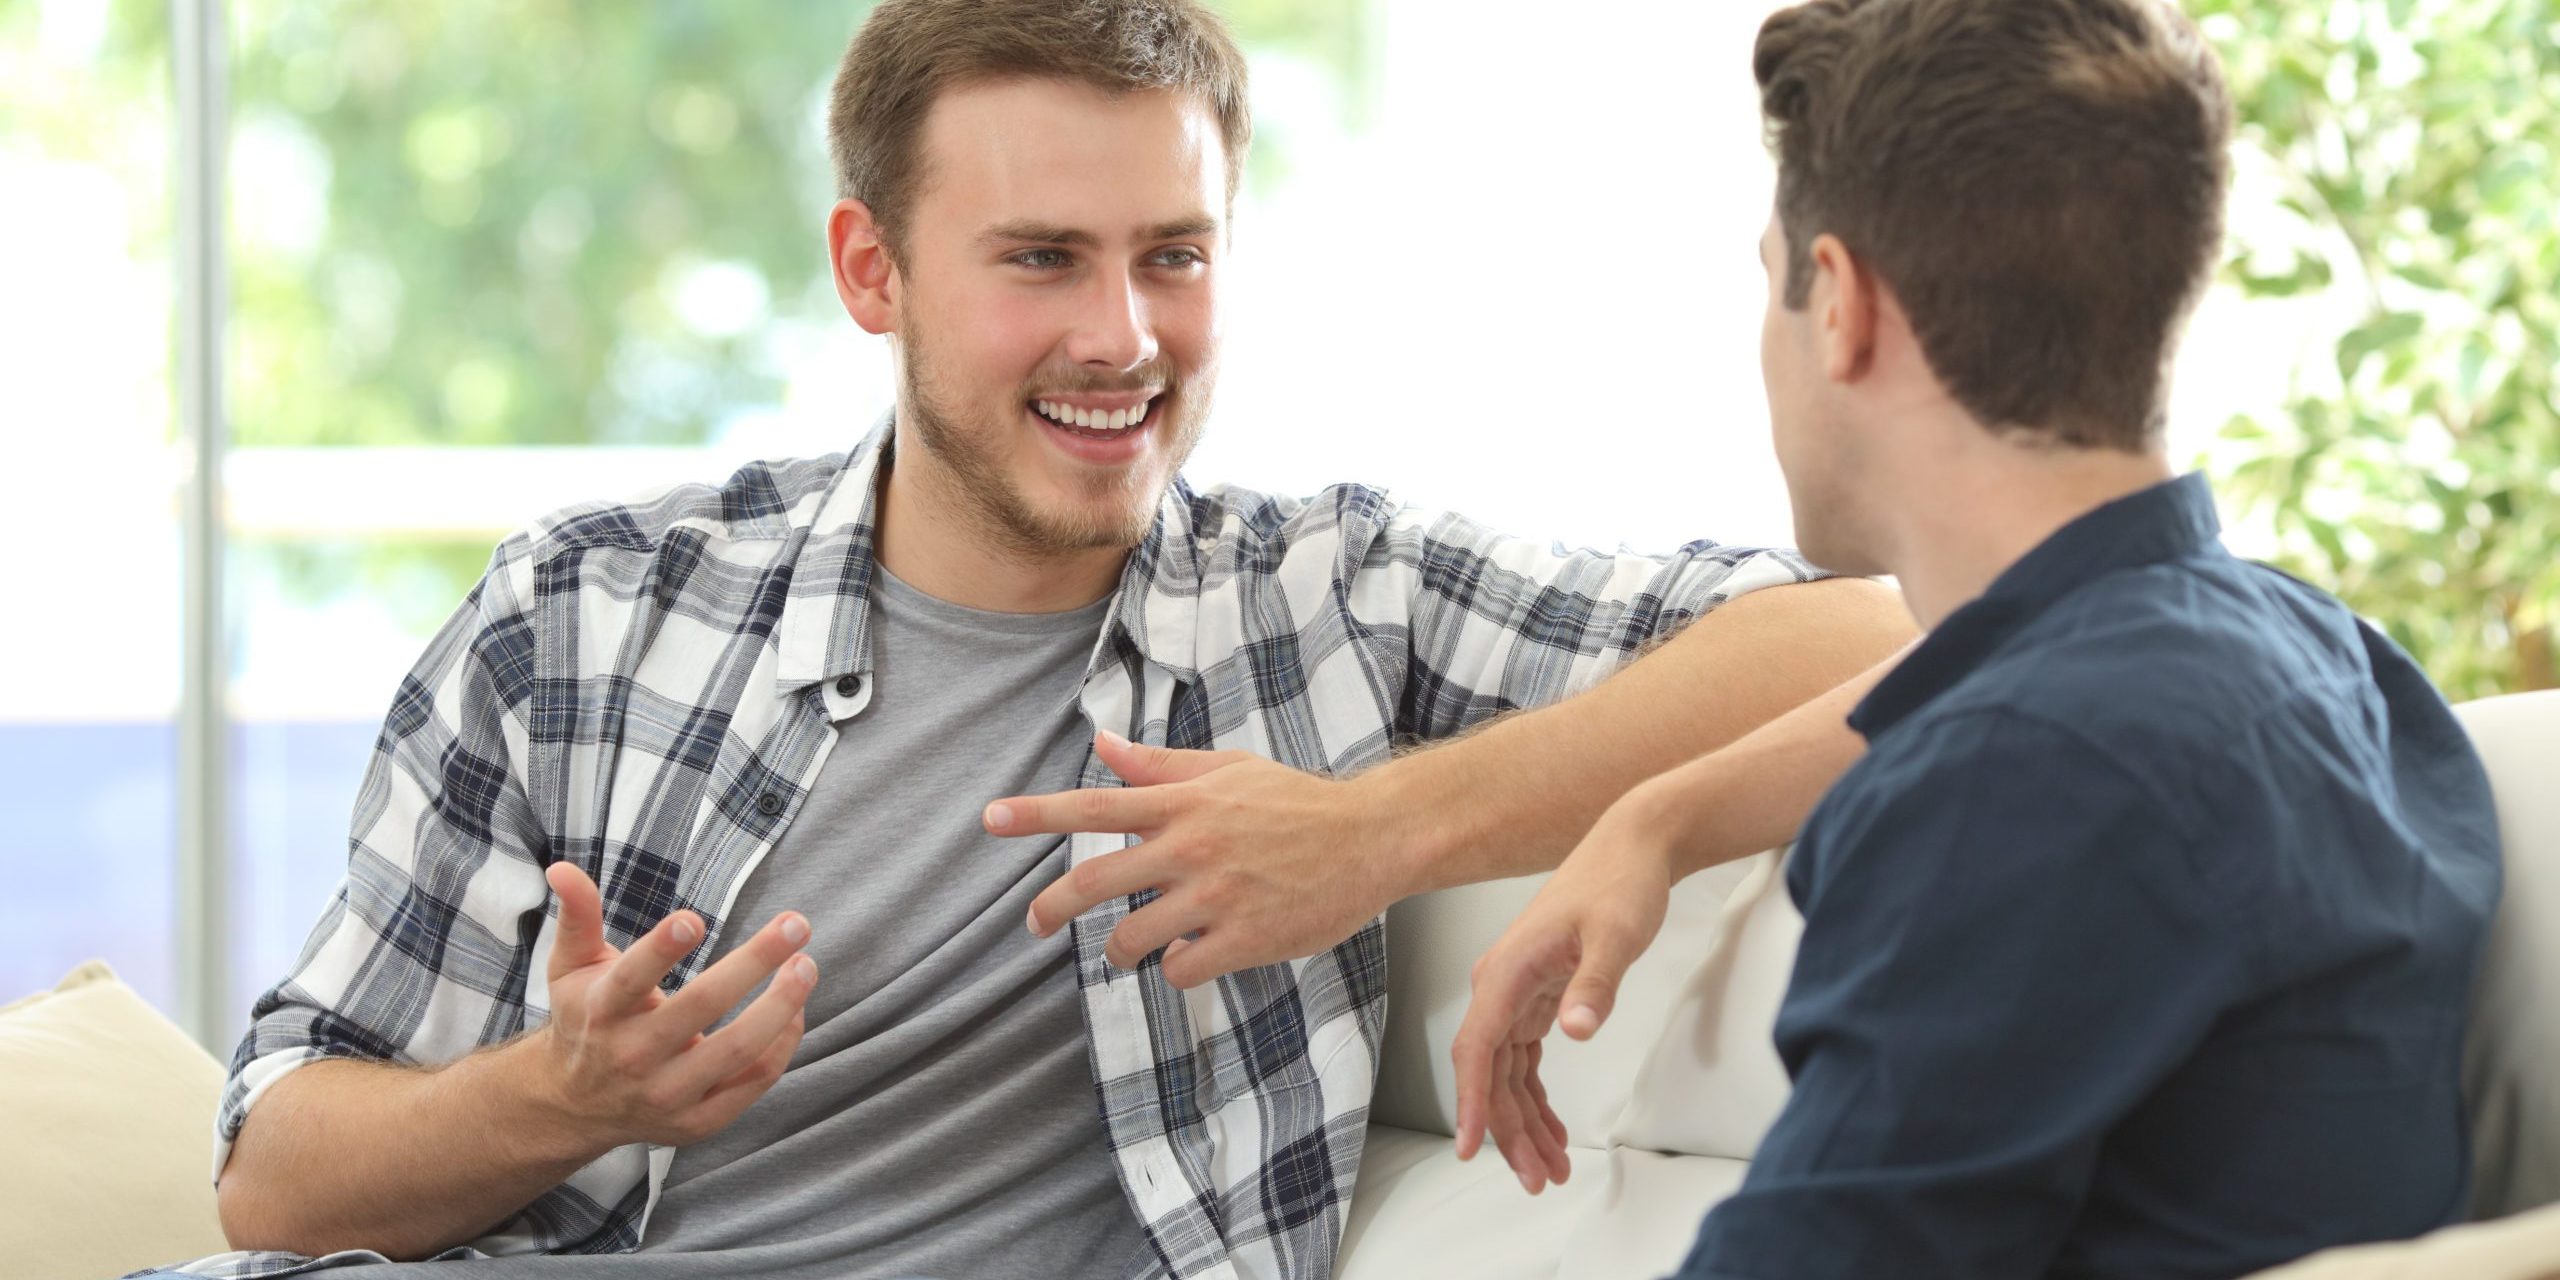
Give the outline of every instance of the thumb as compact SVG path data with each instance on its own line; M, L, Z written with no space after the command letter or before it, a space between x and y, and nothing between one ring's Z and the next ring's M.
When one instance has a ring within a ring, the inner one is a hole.
M564 860L555 862L545 871L545 879L559 900L559 923L549 963L549 976L555 979L568 972L613 958L617 953L604 938L599 890L582 868Z
M1188 781L1244 759L1244 753L1179 750L1131 741L1104 729L1096 735L1096 754L1113 773L1135 787Z
M1641 950L1623 931L1594 929L1585 940L1584 955L1565 991L1558 1022L1568 1036L1576 1040L1589 1040L1608 1017L1624 975Z

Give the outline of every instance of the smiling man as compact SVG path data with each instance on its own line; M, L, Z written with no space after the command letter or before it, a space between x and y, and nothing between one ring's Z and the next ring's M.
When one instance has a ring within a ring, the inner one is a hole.
M1551 866L1631 783L1757 728L1885 657L1909 628L1884 590L1815 577L1793 554L1697 543L1661 559L1554 551L1346 486L1300 501L1180 482L1215 387L1229 212L1249 137L1242 60L1210 14L1182 0L885 0L845 56L829 118L842 195L826 226L835 284L851 318L891 340L901 387L892 418L845 455L748 467L724 483L563 512L514 537L399 691L358 804L348 875L293 972L259 1002L222 1107L216 1168L226 1230L243 1252L190 1265L193 1274L269 1275L331 1265L416 1266L498 1254L535 1276L1328 1276L1357 1168L1384 1007L1383 909L1411 892ZM1802 733L1837 748L1847 730L1815 720Z

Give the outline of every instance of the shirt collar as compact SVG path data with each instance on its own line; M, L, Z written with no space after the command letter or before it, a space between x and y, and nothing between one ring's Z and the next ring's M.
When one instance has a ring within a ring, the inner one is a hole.
M1981 596L1950 613L1851 713L1848 723L1870 741L1904 720L1978 668L2036 618L2085 585L2111 572L2181 559L2217 547L2221 526L2210 489L2201 473L2190 473L2102 505L2070 522L1999 575Z
M892 411L851 451L817 507L800 546L778 623L777 693L787 698L808 686L847 675L869 676L872 664L869 631L877 572L878 488L892 457L895 415ZM1089 670L1111 660L1114 637L1124 637L1138 655L1187 679L1198 678L1193 651L1200 562L1194 531L1192 490L1178 477L1161 500L1157 517L1124 566L1117 597L1095 647Z

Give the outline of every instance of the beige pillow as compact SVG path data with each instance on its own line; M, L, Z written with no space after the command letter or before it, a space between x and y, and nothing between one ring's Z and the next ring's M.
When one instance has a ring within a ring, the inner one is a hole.
M2253 1280L2553 1280L2560 1277L2560 1204L2502 1220L2448 1228L2414 1241L2336 1249L2320 1253L2307 1260L2257 1275Z
M222 1067L97 960L80 966L55 988L0 1007L0 1202L0 1272L10 1280L95 1280L226 1251L209 1174L215 1114L224 1078Z

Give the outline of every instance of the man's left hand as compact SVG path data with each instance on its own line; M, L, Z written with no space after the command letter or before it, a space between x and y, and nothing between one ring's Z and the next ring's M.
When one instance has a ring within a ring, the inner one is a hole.
M1081 862L1034 899L1028 927L1043 938L1102 902L1153 888L1160 896L1119 923L1105 947L1108 962L1129 969L1162 947L1164 977L1178 988L1192 988L1238 970L1317 954L1343 942L1404 894L1406 855L1394 817L1360 783L1314 776L1241 751L1185 751L1129 742L1107 731L1097 736L1095 752L1129 787L1088 789L996 801L983 817L989 833L1006 837L1087 832L1135 834L1143 843Z

